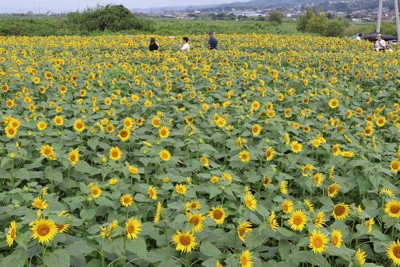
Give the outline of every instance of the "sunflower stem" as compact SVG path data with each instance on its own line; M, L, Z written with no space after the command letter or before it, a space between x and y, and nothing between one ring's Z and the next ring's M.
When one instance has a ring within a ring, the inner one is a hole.
M190 267L191 259L191 253L186 253L186 262L185 266L188 267Z
M11 159L11 184L13 190L15 185L14 169L14 159Z
M101 257L102 267L103 267L107 266L105 264L105 260L104 251L102 247L101 253Z
M123 267L126 267L127 265L126 250L126 237L124 237L123 242Z
M235 238L234 239L234 253L236 253L237 241L237 236L238 235L234 234Z

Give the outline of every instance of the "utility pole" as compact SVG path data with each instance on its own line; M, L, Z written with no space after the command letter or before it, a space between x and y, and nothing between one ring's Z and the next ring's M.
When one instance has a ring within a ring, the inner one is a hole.
M394 4L396 20L397 34L397 40L399 43L400 39L400 22L399 11L398 0L394 0Z
M376 32L380 33L381 29L382 12L383 6L383 0L379 0L379 7L378 14L377 23Z

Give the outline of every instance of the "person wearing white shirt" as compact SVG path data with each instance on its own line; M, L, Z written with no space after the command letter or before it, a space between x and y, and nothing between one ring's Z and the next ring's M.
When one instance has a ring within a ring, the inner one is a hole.
M181 51L188 51L190 50L190 46L188 42L189 38L188 40L188 37L183 37L182 42L179 46Z
M375 50L378 51L385 51L387 45L386 44L385 40L382 39L382 35L380 34L378 34L377 37L377 39L374 45Z

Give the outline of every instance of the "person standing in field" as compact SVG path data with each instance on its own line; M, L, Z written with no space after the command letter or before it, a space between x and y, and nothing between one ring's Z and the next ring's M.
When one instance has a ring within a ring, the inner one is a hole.
M153 36L150 40L149 51L151 51L158 50L159 48L159 46L156 42L154 37Z
M182 42L179 46L181 51L190 51L190 46L188 42L189 41L188 37L183 37Z
M379 33L377 36L376 43L375 41L374 47L376 51L385 51L387 45L385 41L385 40L382 39L382 35Z
M216 38L215 39L214 34L213 32L209 32L209 36L208 47L210 50L217 49L218 42Z

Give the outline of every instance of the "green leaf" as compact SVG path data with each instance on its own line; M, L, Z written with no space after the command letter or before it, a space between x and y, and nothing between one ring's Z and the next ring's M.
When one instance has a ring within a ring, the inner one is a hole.
M0 259L1 260L0 265L0 267L11 267L9 266L16 267L23 267L25 264L25 258L26 256L24 251L20 249L16 249L12 254L4 258Z
M205 242L201 244L200 248L200 252L201 252L205 255L210 257L214 257L217 258L222 254L220 250L212 244L209 242Z
M277 232L281 234L286 237L290 237L294 235L294 233L282 227L279 227L277 230Z
M20 179L24 179L29 180L30 178L30 174L28 170L24 168L22 168L17 170L13 173L14 175L14 177Z
M98 138L92 138L88 140L88 144L91 149L95 151L98 144L99 140Z
M131 252L135 254L140 258L142 259L146 259L147 257L147 248L145 240L143 238L139 237L140 238L132 239L128 239L126 242L126 249Z
M69 254L70 255L77 255L87 254L93 251L93 249L88 246L86 241L82 240L80 240L75 242L74 242L65 247L65 249Z
M62 183L63 179L63 177L62 173L54 170L52 170L49 174L48 172L47 178L50 180L60 183Z
M79 172L90 174L92 175L97 174L101 172L101 170L97 168L95 168L91 166L86 162L82 160L80 160L75 167L75 170Z
M67 251L63 249L57 249L56 251L49 255L46 255L44 258L44 264L49 267L55 267L53 266L62 267L69 267L70 265L70 257Z
M101 206L110 207L114 208L115 206L115 205L112 201L105 197L100 197L95 200L97 204Z
M4 157L1 162L0 167L1 168L2 168L7 165L10 161L10 158L6 157Z

